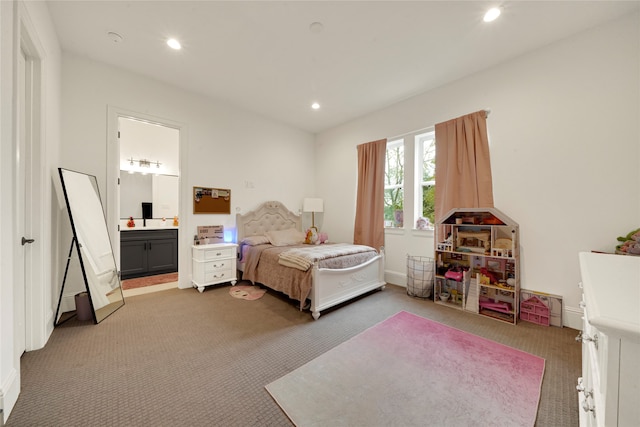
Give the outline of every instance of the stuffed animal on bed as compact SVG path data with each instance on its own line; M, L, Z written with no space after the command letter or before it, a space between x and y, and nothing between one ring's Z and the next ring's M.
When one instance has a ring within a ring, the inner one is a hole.
M318 232L318 239L316 243L317 244L329 243L328 242L328 234L324 232L320 232L319 234Z
M304 243L307 244L317 244L318 240L318 233L316 229L314 228L310 228L306 230L306 235Z

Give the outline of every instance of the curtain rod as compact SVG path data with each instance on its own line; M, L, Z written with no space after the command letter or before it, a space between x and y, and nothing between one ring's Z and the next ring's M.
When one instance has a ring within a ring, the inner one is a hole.
M409 132L393 137L390 137L386 139L388 140L393 140L405 137L405 136L430 131L433 129L435 129L435 125L433 125L428 127L416 130ZM480 110L485 112L485 119L486 117L487 119L491 112L491 109L487 108L483 109L485 110Z

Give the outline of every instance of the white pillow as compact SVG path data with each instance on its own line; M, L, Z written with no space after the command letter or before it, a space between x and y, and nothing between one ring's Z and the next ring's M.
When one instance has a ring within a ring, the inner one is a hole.
M249 236L244 238L241 243L251 246L270 243L269 239L267 236L263 235L256 235L254 236Z
M281 230L275 230L267 232L266 235L272 245L277 246L284 246L300 244L304 242L305 238L305 234L301 231L296 230L292 228L291 229Z

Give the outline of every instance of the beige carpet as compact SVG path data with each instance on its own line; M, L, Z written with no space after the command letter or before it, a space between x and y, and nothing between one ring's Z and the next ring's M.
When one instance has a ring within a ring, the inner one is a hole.
M25 353L21 360L21 394L6 424L10 427L35 426L201 426L248 427L291 426L290 422L266 390L265 386L401 310L407 311L534 354L547 360L536 426L578 426L578 405L575 387L581 364L580 345L574 339L578 331L523 323L513 326L441 306L429 301L407 297L405 289L391 285L342 307L325 311L317 322L308 312L299 312L295 304L269 291L259 300L248 301L228 296L229 285L207 287L202 294L195 289L174 289L127 298L125 306L96 326L72 320L55 329L44 349Z

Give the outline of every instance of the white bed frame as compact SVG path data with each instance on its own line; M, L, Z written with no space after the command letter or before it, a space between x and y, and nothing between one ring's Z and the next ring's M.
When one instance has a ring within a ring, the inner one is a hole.
M311 303L310 308L313 317L316 321L320 316L321 311L349 300L376 289L385 289L384 272L384 248L380 248L378 255L364 264L344 269L333 269L319 268L316 262L312 268L312 285L310 296ZM275 201L269 201L262 204L256 209L245 214L236 213L237 239L238 244L245 237L264 234L268 231L294 228L301 231L301 216L289 211L282 203Z

